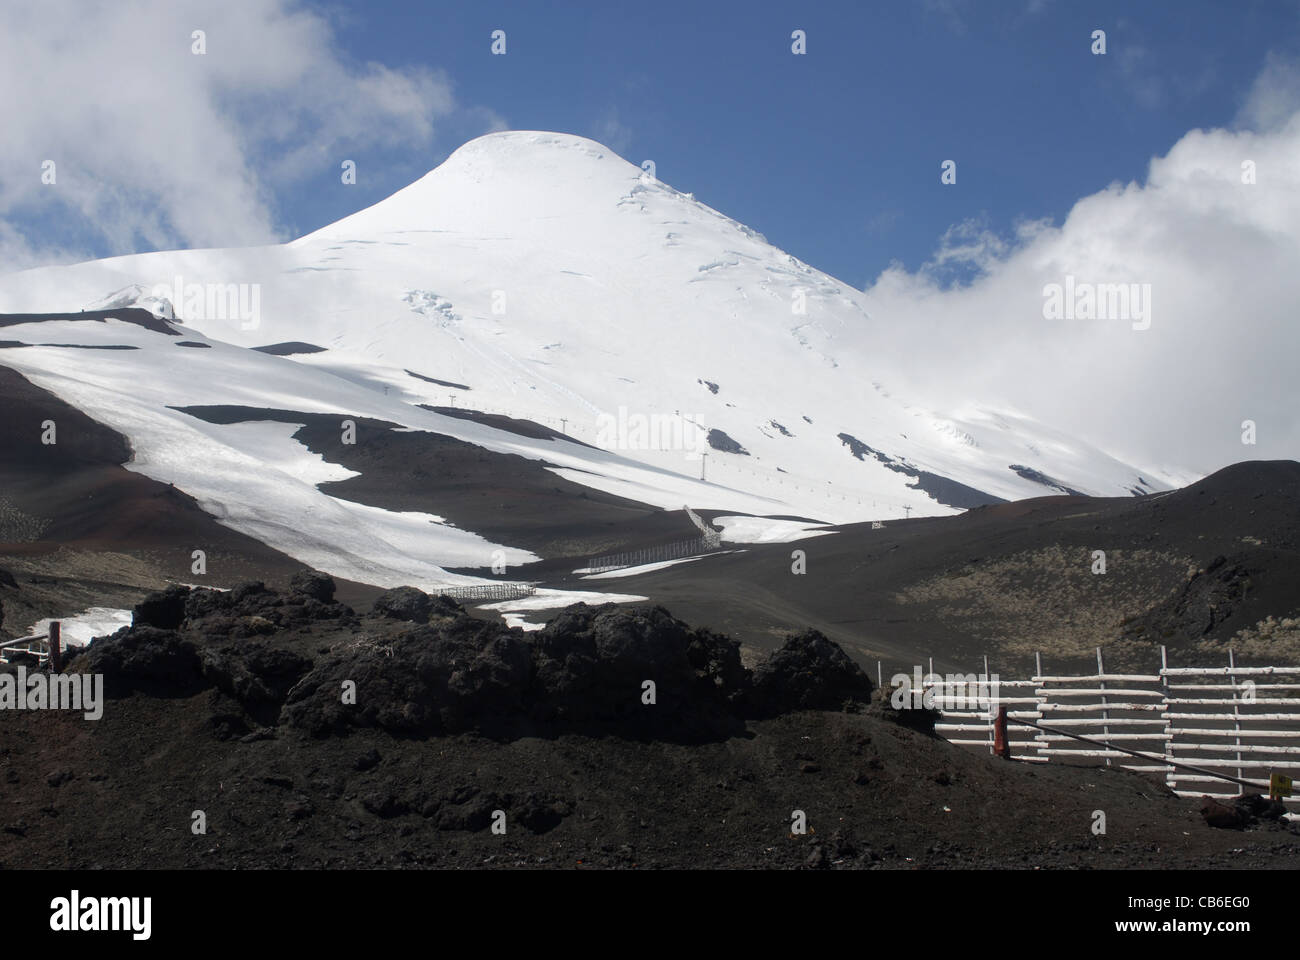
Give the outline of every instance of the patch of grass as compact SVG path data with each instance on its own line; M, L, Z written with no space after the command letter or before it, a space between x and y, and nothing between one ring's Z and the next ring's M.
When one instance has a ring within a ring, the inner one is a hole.
M1300 662L1300 617L1283 617L1270 616L1259 621L1252 627L1238 631L1231 639L1219 639L1205 638L1197 642L1198 649L1224 655L1230 647L1238 657L1252 661L1265 661L1278 665L1293 665Z
M910 586L894 596L902 605L926 605L945 625L983 641L990 649L1025 656L1037 651L1073 658L1090 657L1097 646L1110 647L1117 643L1124 624L1158 602L1184 577L1191 561L1186 557L1156 550L1106 550L1106 574L1092 573L1092 549L1059 545L966 565L956 571Z

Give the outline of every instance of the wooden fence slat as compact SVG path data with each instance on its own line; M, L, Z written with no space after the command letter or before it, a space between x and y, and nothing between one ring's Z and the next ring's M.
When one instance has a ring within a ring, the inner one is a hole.
M1104 674L1095 675L1069 676L1056 676L1036 677L1035 680L1041 683L1098 681L1123 681L1157 683L1161 681L1159 676L1123 674Z
M969 696L966 700L982 709L943 710L934 730L958 745L986 749L994 727L985 706L1014 705L1007 717L1042 725L1033 739L1010 741L1013 759L1043 763L1074 758L1103 759L1123 769L1163 774L1168 787L1182 795L1212 795L1230 799L1241 793L1213 793L1200 785L1230 785L1234 772L1243 789L1267 789L1267 780L1258 778L1261 771L1286 772L1300 779L1300 697L1285 696L1286 691L1300 691L1300 683L1250 683L1252 701L1242 698L1242 677L1300 677L1300 667L1241 667L1230 650L1227 667L1169 667L1167 650L1162 646L1160 671L1155 675L1107 674L1100 649L1096 674L1085 676L1044 675L1041 653L1035 653L1035 676L1028 680L998 680L998 696ZM940 680L929 687L937 692L978 689L963 680ZM1071 733L1088 734L1103 741L1089 749L1071 748ZM1173 683L1171 678L1223 678L1229 682ZM1108 749L1108 743L1121 744L1151 757L1144 762L1119 748ZM1004 689L1016 692L1032 687L1033 695L1000 696ZM1202 768L1196 775L1173 766L1182 763ZM1224 770L1225 780L1212 776L1214 770ZM1277 707L1295 707L1297 712L1280 712ZM1300 803L1300 793L1286 802ZM1256 696L1269 691L1283 695ZM983 677L989 677L986 657ZM1197 726L1179 726L1191 720ZM1152 762L1162 756L1166 763Z
M1162 669L1162 674L1168 676L1227 676L1231 674L1252 676L1265 675L1290 674L1300 675L1300 667L1270 667L1207 668L1170 668Z
M1234 701L1229 698L1184 698L1170 697L1167 702L1171 704L1194 706L1201 705L1220 705L1226 707L1234 707ZM1258 697L1250 701L1238 701L1237 706L1249 706L1257 704L1268 705L1288 705L1300 707L1300 698L1270 698ZM1232 719L1232 713L1225 713L1226 719Z
M1102 688L1068 688L1060 689L1042 688L1039 693L1044 696L1048 695L1059 696L1095 696L1102 692ZM1160 690L1127 689L1121 688L1105 688L1105 693L1119 695L1134 695L1159 697L1164 696Z
M1219 721L1232 722L1232 714L1212 713L1176 713L1170 712L1169 717L1176 719L1215 719ZM1300 713L1252 713L1247 716L1258 721L1269 719L1273 721L1300 721Z

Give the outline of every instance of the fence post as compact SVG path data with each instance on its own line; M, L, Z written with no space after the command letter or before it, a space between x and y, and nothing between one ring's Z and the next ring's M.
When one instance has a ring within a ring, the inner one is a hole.
M1040 651L1035 651L1035 674L1034 679L1037 685L1034 692L1035 700L1035 723L1040 723L1043 718L1043 705L1047 700L1046 688L1041 686L1042 682L1043 671ZM1039 756L1051 756L1045 752L1050 748L1042 739L1044 735L1039 731L1033 738L1038 745L1036 749ZM1043 692L1040 695L1040 688Z
M1010 759L1010 747L1007 730L1007 708L1005 704L999 704L994 724L994 753L1004 759Z
M1235 677L1235 657L1231 646L1229 652L1229 677L1232 688L1233 717L1234 723L1234 743L1237 748L1236 753L1236 758L1238 765L1242 761L1240 733L1240 717L1238 705L1237 684ZM1242 769L1238 766L1236 775L1240 780L1243 776ZM1239 788L1239 794L1244 794L1244 787Z
M989 691L989 666L987 653L984 656L984 664L983 689ZM988 700L988 716L992 719L995 709L1001 705L990 696ZM990 753L994 752L994 746L993 727L991 723L989 728L990 744Z
M1104 721L1109 719L1109 714L1106 708L1108 702L1105 693L1106 688L1105 683L1101 678L1104 673L1104 662L1101 647L1097 647L1096 652L1098 669L1099 687L1101 695L1102 717ZM1109 741L1109 724L1103 723L1103 736L1105 740ZM1108 755L1105 759L1107 768L1112 765L1111 759Z
M49 661L53 673L62 673L61 621L51 620L48 631Z
M1163 753L1166 761L1172 761L1174 752L1174 733L1169 715L1169 684L1167 672L1167 649L1165 645L1161 645L1161 680L1164 729L1165 736ZM1178 781L1176 769L1172 767L1166 767L1166 786L1171 790L1175 790L1175 785Z

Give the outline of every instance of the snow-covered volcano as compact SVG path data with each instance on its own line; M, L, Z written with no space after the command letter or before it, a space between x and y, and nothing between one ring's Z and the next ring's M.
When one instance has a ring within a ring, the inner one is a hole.
M339 473L279 430L201 423L174 407L225 404L370 417L545 461L571 480L646 503L835 522L944 514L981 503L1068 492L1121 497L1168 488L1167 481L1025 416L972 403L955 412L892 392L889 373L852 345L882 319L865 313L862 294L773 247L760 234L675 190L591 140L553 133L506 132L470 141L425 177L374 206L283 246L143 254L0 276L0 313L44 313L143 306L207 349L176 350L174 339L134 324L62 322L9 326L5 333L21 343L131 346L133 350L80 350L38 346L0 351L1 361L126 435L135 449L134 468L193 493L211 512L324 569L344 527L365 521L379 542L362 551L370 564L398 569L371 580L400 580L411 564L380 559L385 549L410 550L409 537L385 518L338 514L335 532L296 521L323 505L315 485ZM527 439L417 406L471 408L541 423L582 442ZM426 545L420 562L463 566L469 532L458 532L445 557Z

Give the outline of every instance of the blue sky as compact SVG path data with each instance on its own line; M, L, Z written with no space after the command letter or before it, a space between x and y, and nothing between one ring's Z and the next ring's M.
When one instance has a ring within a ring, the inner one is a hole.
M22 247L5 259L18 266L172 247L291 239L377 201L424 174L464 141L492 129L546 129L592 136L634 162L653 158L659 178L762 232L775 244L856 287L868 287L893 260L913 272L928 262L951 226L973 222L1005 238L1020 219L1061 221L1075 201L1117 181L1142 180L1149 162L1194 128L1230 126L1269 57L1300 60L1300 4L1294 0L1071 2L1064 0L874 0L870 2L441 3L394 0L348 3L247 0L223 5L183 0L82 30L92 39L120 27L137 53L109 49L108 36L82 62L113 52L93 77L69 81L77 57L56 7L85 7L79 0L50 0L45 52L27 20L10 33L33 64L15 85L46 89L48 102L28 101L32 136L14 135L0 170L0 247ZM85 174L83 191L25 192L14 185L48 155ZM114 160L100 133L108 126L149 146L146 159L124 148ZM206 57L187 57L191 26L208 31ZM350 98L349 85L378 73L381 93ZM339 184L339 162L347 157L360 165L356 187ZM490 33L506 30L507 55L490 55ZM957 161L957 184L940 184L940 163ZM806 30L807 54L791 54L791 31ZM1091 54L1091 32L1106 30L1107 55ZM225 227L205 212L225 208ZM199 142L178 151L178 136Z
M974 218L1005 234L1018 218L1060 220L1076 200L1117 180L1142 179L1151 156L1163 153L1190 128L1230 125L1268 53L1300 54L1300 5L1278 0L1071 3L979 0L788 3L748 0L742 3L373 3L316 7L338 24L338 39L349 58L445 69L458 100L490 108L509 128L555 130L592 136L635 162L653 158L659 178L765 233L774 244L860 288L894 260L913 270L928 259L948 227ZM281 192L282 223L294 233L314 229L404 185L476 131L473 117L443 127L428 152L356 150L364 173L356 192L338 191L333 167ZM808 54L792 55L790 33L797 27L808 32ZM506 29L507 55L489 55L489 33ZM940 184L940 162L957 160L957 185ZM1106 29L1107 55L1091 54L1091 32Z
M1300 448L1295 382L1300 264L1300 0L861 0L841 3L717 2L322 2L318 0L49 0L0 10L0 271L158 249L237 246L291 240L382 199L426 173L466 140L499 129L543 129L593 137L635 163L653 159L658 178L763 233L778 247L862 290L867 321L847 332L871 367L956 410L969 396L996 397L1131 460L1207 469L1247 457L1295 457ZM1069 279L1150 285L1156 321L1141 331L1122 324L1063 323L1045 315L1044 291ZM1259 422L1259 445L1243 446L1242 422ZM357 185L340 183L342 161L357 162ZM491 55L491 33L506 30L507 54ZM940 183L942 161L957 162L957 184ZM806 30L807 54L791 53L793 30ZM1091 53L1095 29L1106 31L1106 55ZM57 184L42 179L46 164L57 166Z

